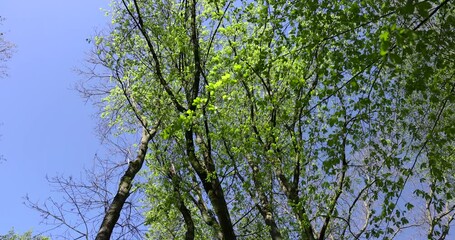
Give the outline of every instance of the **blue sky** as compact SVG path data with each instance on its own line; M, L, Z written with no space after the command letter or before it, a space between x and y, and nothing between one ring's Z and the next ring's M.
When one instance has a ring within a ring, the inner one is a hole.
M41 219L38 213L24 206L24 197L27 193L32 200L41 201L54 194L45 177L60 174L78 176L85 166L90 166L96 153L101 152L102 148L95 132L97 122L96 109L90 104L85 102L72 87L82 78L73 69L82 66L91 46L85 40L95 34L96 30L104 29L110 20L100 9L108 9L109 0L84 0L72 1L50 0L33 1L17 0L0 0L0 15L6 19L0 27L0 31L5 32L5 38L17 44L17 51L8 64L9 77L0 80L0 153L6 160L0 164L0 181L2 185L0 204L0 235L5 233L13 227L18 232L33 230L36 234L47 228L39 224Z

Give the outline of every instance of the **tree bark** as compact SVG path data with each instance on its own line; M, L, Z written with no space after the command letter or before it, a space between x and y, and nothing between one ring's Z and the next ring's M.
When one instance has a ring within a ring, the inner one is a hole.
M193 240L195 237L195 228L191 213L191 211L186 207L185 202L180 192L181 191L180 180L175 170L173 164L169 171L169 176L172 182L174 194L177 199L176 201L177 201L176 205L182 215L183 218L185 223L186 231L185 236L185 240Z
M185 133L186 146L188 158L193 168L196 172L203 185L204 189L207 194L216 214L218 218L222 233L223 233L223 239L234 240L236 239L236 237L225 198L223 190L221 184L215 170L211 171L204 166L196 157L195 152L193 137L193 131L188 129Z
M301 239L306 240L315 240L314 233L311 223L307 214L305 210L302 206L299 206L299 202L298 189L294 187L299 185L297 184L291 185L287 179L281 171L278 171L277 174L278 178L290 205L298 220L302 228Z
M203 220L208 226L212 227L215 233L216 233L216 237L213 238L219 240L223 239L223 234L221 230L220 226L213 212L207 208L203 199L202 192L196 179L196 177L193 178L194 188L195 193L196 191L197 199L195 197L191 196L192 201L196 206L198 208Z
M185 240L193 240L195 237L195 229L194 222L193 222L190 210L186 207L184 201L179 194L178 198L179 197L177 205L179 210L181 213L184 219L185 225L186 227ZM175 187L174 186L174 191L178 191L179 190Z
M141 141L138 153L135 160L130 162L128 167L125 173L122 177L119 185L118 190L110 206L106 213L100 228L96 237L96 240L106 240L110 239L111 235L116 224L120 216L120 213L123 207L126 200L130 194L130 191L132 186L132 182L135 176L139 171L143 165L148 148L148 144L155 134L156 130L149 134L149 130L144 128L142 134Z

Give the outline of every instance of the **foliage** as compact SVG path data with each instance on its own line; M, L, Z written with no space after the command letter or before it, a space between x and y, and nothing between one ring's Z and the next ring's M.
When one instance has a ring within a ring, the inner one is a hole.
M29 231L21 235L14 232L14 229L12 229L5 235L0 235L0 240L50 240L50 238L42 236L33 236L31 231Z
M266 239L344 239L373 238L390 239L398 236L406 229L416 228L431 238L443 238L447 235L455 214L454 189L454 104L455 100L454 31L455 24L454 5L449 1L369 1L287 1L277 0L245 1L131 1L123 0L112 4L112 30L107 34L94 37L96 62L109 72L109 80L100 85L105 88L91 96L102 95L103 117L108 120L114 136L151 128L158 119L157 135L148 143L147 167L142 174L146 181L137 183L136 187L145 190L144 205L151 207L146 216L146 223L150 226L149 237L166 239L187 238Z

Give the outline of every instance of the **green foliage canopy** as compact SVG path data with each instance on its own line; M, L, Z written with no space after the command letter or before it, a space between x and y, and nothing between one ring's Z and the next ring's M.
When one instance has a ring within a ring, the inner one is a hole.
M41 236L34 236L32 235L32 231L29 231L23 234L19 234L15 233L14 229L12 229L5 235L0 235L0 240L50 240L49 238Z
M455 87L454 70L455 22L454 7L451 1L340 0L296 1L271 0L251 1L152 1L123 1L112 4L112 31L94 38L96 62L108 71L109 79L103 83L102 114L117 135L150 128L158 119L158 132L149 144L147 167L142 174L148 181L136 184L148 195L144 204L150 207L146 217L150 229L148 236L155 239L188 238L206 239L235 237L245 239L340 239L375 238L390 239L399 235L403 229L413 227L419 229L430 238L442 238L447 235L455 213L454 191Z

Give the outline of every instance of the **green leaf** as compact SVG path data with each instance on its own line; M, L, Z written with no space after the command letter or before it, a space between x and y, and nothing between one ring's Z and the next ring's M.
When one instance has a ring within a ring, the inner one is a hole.
M419 15L425 18L429 16L430 11L432 7L432 5L430 1L424 1L418 4L417 5L417 11Z
M389 31L382 31L380 35L380 40L383 41L388 41L389 39L389 33L390 35Z

